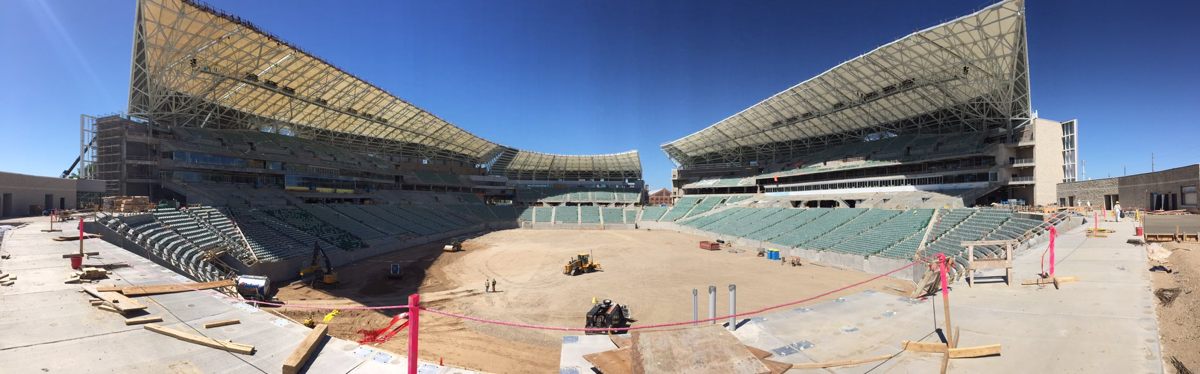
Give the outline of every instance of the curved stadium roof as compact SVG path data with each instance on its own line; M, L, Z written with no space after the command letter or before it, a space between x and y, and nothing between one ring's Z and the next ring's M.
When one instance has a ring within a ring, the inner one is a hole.
M663 145L667 155L684 167L709 164L744 164L751 161L768 162L785 161L828 146L861 140L869 134L883 132L898 133L915 130L932 132L975 131L1000 128L1010 130L1029 121L1030 113L1024 7L1023 0L1011 0L998 3L966 16L914 33L845 62L695 133Z
M167 126L179 126L254 129L286 129L298 136L371 151L386 152L413 157L449 159L472 164L489 164L509 148L479 137L269 34L238 18L187 0L139 0L136 14L129 108L129 114ZM575 166L618 167L612 171L636 170L640 179L640 163L630 170L628 152L612 155L534 157L523 167L552 169L560 164Z
M636 150L613 154L584 156L572 155L561 155L519 150L509 148L498 157L491 170L493 174L507 176L513 179L555 180L560 179L566 180L583 178L616 180L625 179L640 179L641 173L640 156Z

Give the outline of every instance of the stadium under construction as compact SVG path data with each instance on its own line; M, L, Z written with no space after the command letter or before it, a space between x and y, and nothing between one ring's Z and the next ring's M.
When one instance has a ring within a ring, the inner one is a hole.
M275 372L400 372L445 373L478 372L671 372L774 373L824 369L841 372L1026 371L1164 372L1148 274L1126 271L1148 267L1142 248L1124 243L1138 223L1093 214L1071 191L1086 185L1078 176L1077 121L1039 118L1031 102L1025 2L1006 0L875 48L660 148L675 163L666 204L650 200L638 150L592 155L553 154L508 146L474 135L469 124L454 124L236 17L191 0L137 0L127 110L122 115L82 116L77 166L78 182L50 196L30 187L4 194L4 217L51 211L52 219L26 218L2 235L4 273L21 280L2 291L10 316L57 305L63 328L43 329L46 318L5 319L0 325L0 360L26 371ZM1077 257L1055 270L1054 246ZM1182 187L1185 209L1195 206L1195 184ZM37 362L65 351L71 360ZM1112 210L1115 197L1094 209ZM137 326L153 316L159 324Z

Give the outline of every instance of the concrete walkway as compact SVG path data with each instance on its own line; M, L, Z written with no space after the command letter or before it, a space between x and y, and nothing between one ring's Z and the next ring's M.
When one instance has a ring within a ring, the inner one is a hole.
M0 253L11 254L11 260L0 260L0 271L19 277L15 285L0 288L0 372L23 373L45 372L184 373L279 373L284 362L310 329L222 296L213 290L135 298L147 306L150 314L164 318L161 325L219 339L254 345L257 351L252 355L242 355L196 345L145 330L143 326L126 326L122 316L89 305L88 296L80 292L81 285L62 283L72 273L68 261L60 256L78 250L78 242L57 242L50 239L63 233L41 233L49 225L44 218L17 220L31 224L8 232L0 246ZM313 373L406 373L406 357L332 337L324 344L308 370ZM186 282L185 278L148 260L98 239L90 239L85 242L87 251L99 251L102 255L87 259L86 264L128 264L114 269L110 278L101 284L140 285ZM418 371L422 373L471 373L465 370L423 363ZM203 323L232 318L241 319L241 324L204 330Z
M1022 280L1033 279L1041 270L1040 260L1047 246L1045 242L1017 256L1014 265L1014 285L980 282L972 288L961 281L951 285L952 323L961 329L960 347L1002 344L1002 356L951 360L950 369L955 372L984 373L1160 373L1164 372L1147 261L1142 247L1124 243L1134 232L1133 223L1101 223L1101 227L1117 230L1106 238L1086 238L1083 227L1059 235L1056 248L1058 256L1057 276L1077 276L1080 281L1065 284L1060 288L1018 285ZM941 295L921 300L868 291L830 301L759 316L746 321L734 334L745 344L773 352L775 360L796 363L833 361L900 353L901 340L940 341L933 328L942 326ZM940 355L904 352L887 361L829 370L841 373L937 373L940 367ZM790 373L806 372L794 369Z

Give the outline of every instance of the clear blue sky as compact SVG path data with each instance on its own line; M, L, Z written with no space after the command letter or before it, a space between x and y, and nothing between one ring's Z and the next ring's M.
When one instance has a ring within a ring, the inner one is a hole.
M757 1L748 3L683 1L465 1L387 2L249 1L220 0L210 4L241 17L476 134L507 145L546 152L574 154L641 150L647 183L657 188L668 184L671 164L658 146L691 133L878 45L986 6L988 1ZM1033 0L1027 5L1034 108L1044 117L1062 120L1079 117L1081 152L1090 178L1150 171L1150 153L1155 152L1159 169L1197 162L1200 108L1199 2L1114 2ZM76 157L79 115L121 112L127 104L134 1L51 1L18 0L0 2L0 170L55 177Z

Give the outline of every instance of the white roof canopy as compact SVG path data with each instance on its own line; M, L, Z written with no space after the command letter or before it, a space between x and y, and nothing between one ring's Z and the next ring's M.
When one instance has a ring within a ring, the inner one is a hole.
M907 131L967 131L1016 127L1030 118L1024 8L1022 0L1011 0L995 4L972 14L914 33L843 63L693 134L663 145L663 150L673 159L685 167L698 164L730 164L781 161L830 145L862 140L865 135L881 132L901 133Z

